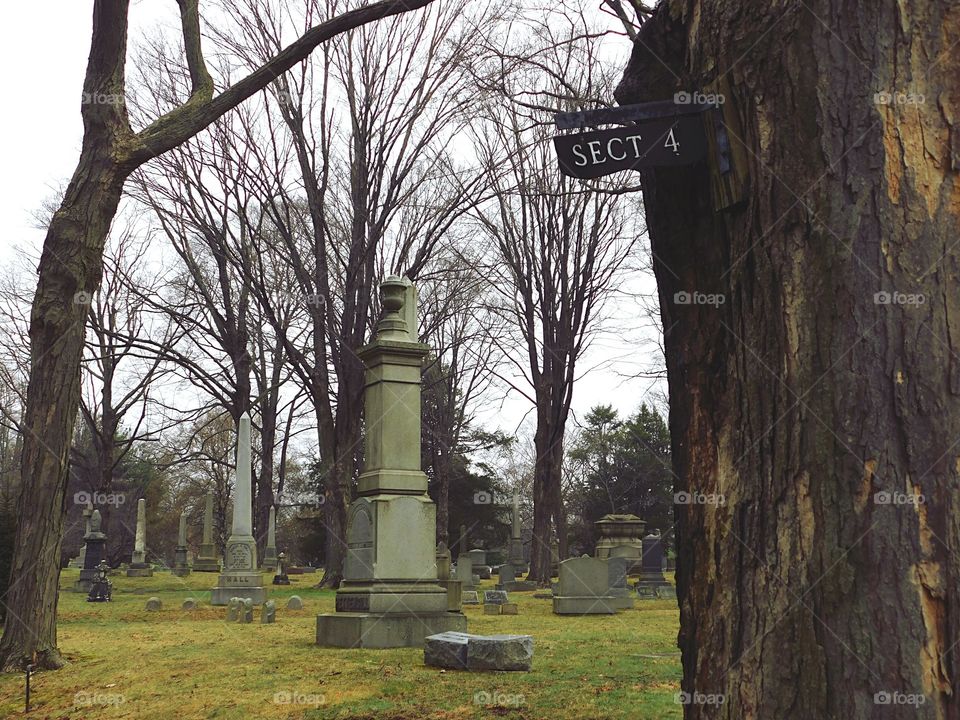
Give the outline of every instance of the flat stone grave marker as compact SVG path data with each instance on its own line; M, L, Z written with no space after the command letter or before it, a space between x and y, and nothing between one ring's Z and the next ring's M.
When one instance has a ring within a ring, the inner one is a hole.
M289 610L302 610L304 606L302 599L296 595L291 595L287 602L286 608Z
M500 605L500 615L518 615L518 604L508 602Z
M269 600L261 607L261 616L260 620L261 624L273 624L276 620L276 608L274 600Z
M484 604L483 606L484 614L487 615L500 615L500 604Z
M425 639L424 654L424 661L426 665L437 667L475 671L530 670L533 656L533 637L528 635L498 635L486 636L455 632L448 632L429 636Z
M663 585L656 588L656 595L658 599L675 599L677 598L675 586L671 585Z
M477 591L463 591L462 596L461 603L464 605L479 605L480 603L479 597Z
M159 611L162 606L161 600L157 597L152 597L147 600L146 605L146 610L151 611Z
M638 596L642 599L656 599L657 595L656 588L651 585L639 583L636 588Z

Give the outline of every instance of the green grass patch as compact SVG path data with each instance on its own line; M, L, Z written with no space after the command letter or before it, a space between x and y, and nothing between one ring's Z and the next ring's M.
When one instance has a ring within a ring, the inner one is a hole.
M465 719L496 717L531 719L629 718L633 720L662 720L682 717L681 707L673 702L682 673L675 645L679 616L674 601L636 600L635 608L610 616L553 616L550 600L534 599L530 593L510 593L521 609L518 616L483 616L481 606L465 606L469 633L530 633L534 638L534 665L530 673L467 673L424 667L422 649L342 650L315 646L315 615L334 610L334 592L313 590L320 574L291 576L292 586L269 590L278 607L276 625L225 623L225 608L209 606L210 591L218 575L198 572L182 579L163 572L149 578L114 577L113 603L87 603L85 595L69 591L79 572L70 568L62 572L58 622L59 644L70 664L60 671L40 673L32 678L32 718L238 719L279 718L398 720L402 718ZM23 717L23 675L0 675L0 717ZM286 598L298 593L306 603L303 611L285 610ZM161 612L147 612L143 607L151 595L164 601ZM201 603L195 611L181 611L181 602L189 596Z

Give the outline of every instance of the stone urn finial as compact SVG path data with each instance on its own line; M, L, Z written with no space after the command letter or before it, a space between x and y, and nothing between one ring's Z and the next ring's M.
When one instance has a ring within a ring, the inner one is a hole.
M405 295L407 286L400 277L391 275L384 279L380 286L380 296L383 314L378 324L378 334L382 339L401 340L408 340L406 320L401 312L403 308Z

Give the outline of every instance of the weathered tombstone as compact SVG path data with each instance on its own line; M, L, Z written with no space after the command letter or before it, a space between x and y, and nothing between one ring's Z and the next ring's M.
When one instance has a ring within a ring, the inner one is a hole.
M556 537L552 537L550 544L551 572L551 577L557 577L559 573L560 554L559 553L559 541Z
M89 593L94 583L99 577L99 565L105 558L105 547L107 536L101 532L101 516L99 510L92 510L90 521L90 528L84 538L86 551L84 557L84 566L81 570L79 580L74 583L73 589L78 592Z
M560 569L558 594L553 597L553 613L564 615L611 614L616 612L614 605L615 598L609 594L609 578L607 565L605 561L585 555L579 558L571 558L560 563Z
M262 584L262 574L258 571L256 543L252 535L250 417L246 412L240 418L238 430L236 480L234 488L234 505L231 534L227 542L224 560L224 569L219 577L218 584L211 592L211 605L226 605L232 597L246 598L258 605L266 601L266 590Z
M261 607L261 616L260 620L261 624L270 624L275 623L276 617L276 610L275 603L273 600L269 600Z
M630 560L627 570L628 576L641 572L643 547L641 539L646 522L635 515L629 514L607 514L595 523L599 538L596 545L595 558L606 559L612 555L626 557ZM619 548L614 554L614 548Z
M159 598L154 596L148 599L144 608L148 611L158 611L162 608L162 603Z
M477 591L463 591L462 594L462 600L461 598L462 605L479 605L480 601L479 596Z
M495 586L497 590L516 592L533 591L537 589L536 584L528 581L520 580L516 579L517 568L511 563L505 563L498 568L498 573L499 581Z
M464 591L469 590L474 590L476 586L474 579L472 560L468 554L461 554L458 558L455 567L454 574L454 578L462 583L462 588Z
M531 669L533 653L533 638L528 635L503 635L485 636L454 632L447 632L426 637L424 645L424 661L427 666L474 671L527 671Z
M519 505L519 488L514 488L511 526L511 537L508 556L508 563L514 567L517 573L522 573L527 571L527 566L524 558Z
M135 543L131 562L126 573L128 577L148 577L153 575L153 570L151 565L146 562L146 523L145 498L138 499L137 516L137 521L135 535Z
M483 611L484 615L500 615L500 604L483 604Z
M663 547L660 533L649 533L642 541L643 553L640 577L637 583L638 590L641 586L652 588L653 594L657 595L660 588L669 584L663 574Z
M272 581L272 585L290 585L290 581L285 569L286 563L286 555L282 551L277 557L277 566L276 573Z
M253 622L253 614L254 602L249 598L240 598L238 623L248 624Z
M233 597L228 601L226 619L229 622L235 622L239 619L240 611L241 599L237 597Z
M656 595L658 599L675 599L677 598L675 586L668 584L666 585L662 585L656 588Z
M460 613L448 612L447 591L438 584L435 553L436 507L429 495L427 478L421 468L421 367L430 347L417 342L416 291L410 280L390 276L381 283L381 315L373 341L356 352L366 367L364 398L366 423L364 435L364 468L357 481L357 497L349 507L346 534L347 549L343 581L336 595L336 612L318 615L316 641L323 646L377 648L422 646L426 636L445 631L465 631L467 619Z
M657 599L657 588L653 585L646 585L639 582L636 587L638 597L641 599Z
M172 574L179 577L184 577L189 575L191 571L188 561L187 554L187 533L186 528L187 514L185 510L181 513L179 521L178 540L174 556L174 566L172 570Z
M85 561L86 545L84 541L81 546L78 556L71 559L68 563L68 567L82 569L85 567ZM90 521L93 511L92 503L88 500L81 514L84 520L84 539L90 531Z
M469 551L468 554L470 556L474 573L481 579L490 579L492 574L492 569L487 563L485 550L477 548Z
M187 597L183 602L181 606L182 610L193 610L197 608L197 603L195 599L191 597Z
M445 590L447 594L447 608L448 612L460 612L462 603L462 584L459 580L451 578L451 571L450 567L451 559L451 554L445 543L441 542L437 547L436 552L436 562L437 566L438 582Z
M286 609L291 610L302 610L304 606L302 599L296 595L291 595L287 602Z
M500 605L500 611L501 615L518 615L518 604L516 603L508 602Z
M212 539L213 527L213 495L209 492L205 498L205 504L202 541L198 555L193 566L193 570L199 572L214 572L219 573L221 569L220 562Z
M609 595L613 596L614 600L611 604L618 609L628 609L634 606L634 595L627 583L627 568L630 561L628 557L609 557L606 561L608 571Z
M108 578L108 573L109 567L104 559L97 567L97 577L93 580L91 588L87 598L87 602L109 602L112 598L112 583Z
M502 590L488 590L484 592L484 604L489 604L500 605L509 602L507 592Z
M265 572L275 572L277 568L278 558L276 544L276 513L275 506L271 506L269 512L268 530L267 543L265 548L262 569Z

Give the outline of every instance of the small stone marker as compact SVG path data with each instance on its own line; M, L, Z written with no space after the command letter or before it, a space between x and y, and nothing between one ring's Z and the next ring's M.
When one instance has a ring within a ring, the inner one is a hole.
M650 585L639 583L636 588L638 597L642 599L657 599L656 587Z
M276 617L276 608L274 600L269 600L261 607L261 616L260 620L261 624L271 624L275 623Z
M147 593L145 588L136 588L133 590L133 594L139 595L143 595Z
M146 610L151 611L158 611L162 608L162 603L159 598L154 596L148 599L146 603Z
M302 599L297 595L291 595L287 602L286 608L289 610L302 610L304 606Z
M194 598L186 598L183 602L181 606L183 610L192 610L197 608L197 604Z
M462 594L461 604L466 605L479 605L480 603L479 597L477 591L463 591Z
M500 605L500 615L518 615L518 606L516 603L512 603L508 602Z
M429 666L476 671L499 670L530 670L533 656L533 638L528 635L504 635L484 636L455 632L446 632L426 637L424 648L424 663Z
M612 602L613 607L620 609L628 609L633 607L634 596L627 584L627 574L629 558L621 556L610 556L606 561L608 568L608 577L609 587L608 594L616 598Z
M488 590L484 592L484 604L491 604L500 605L509 602L507 592L502 590Z
M234 597L229 600L227 607L227 613L226 620L229 622L235 622L238 620L240 611L240 598Z
M249 598L243 598L240 605L239 612L238 622L246 624L253 622L253 601Z
M500 615L500 604L484 604L483 608L484 610L484 615Z

